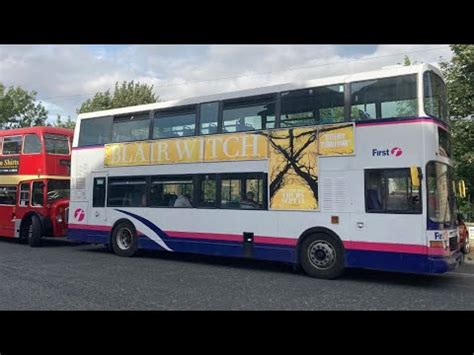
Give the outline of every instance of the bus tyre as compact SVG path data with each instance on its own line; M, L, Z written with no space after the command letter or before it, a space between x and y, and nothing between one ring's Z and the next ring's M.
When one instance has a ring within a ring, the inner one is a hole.
M464 245L462 249L462 252L465 254L469 254L470 252L470 244L469 240L467 240Z
M137 236L136 231L133 225L127 222L120 222L114 229L112 233L111 244L113 252L117 255L126 257L130 257L136 254L138 247L138 240Z
M304 271L311 277L326 279L333 279L338 277L344 272L344 250L342 242L338 238L328 234L321 233L317 233L311 235L303 240L300 250L299 260Z
M32 247L39 247L41 244L42 232L42 228L41 223L38 217L34 215L30 217L29 225L28 223L27 228L28 244Z

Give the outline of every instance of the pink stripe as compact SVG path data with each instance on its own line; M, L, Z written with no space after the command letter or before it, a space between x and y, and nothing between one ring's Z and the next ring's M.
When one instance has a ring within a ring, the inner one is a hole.
M390 243L381 243L357 241L343 241L344 247L349 250L362 250L369 251L390 252L444 256L449 255L449 252L441 248L433 248L422 245ZM242 242L242 235L232 234L208 233L173 231L164 231L168 236L174 238L200 239L209 240L216 240ZM281 245L296 246L298 240L294 238L289 238L262 236L254 236L254 243ZM69 224L69 228L74 229L105 231L110 231L112 227L106 226L79 224ZM137 231L138 236L144 236L143 232Z
M389 243L375 243L371 242L351 241L344 241L344 246L346 249L353 250L379 251L384 252L395 252L400 253L432 255L440 256L444 256L449 254L449 252L441 248L436 248L428 247L424 245L403 244Z
M378 122L358 122L357 121L356 126L364 127L369 126L390 125L403 124L422 123L426 123L435 124L443 128L446 128L446 126L435 120L430 118L417 118L419 119L402 120L398 121Z
M427 254L427 247L422 245L403 244L389 243L379 243L367 242L351 241L349 246L347 246L348 249L359 250L381 251L386 252L397 252L415 254Z
M254 240L256 243L273 244L283 245L296 246L297 243L297 239L291 238L282 238L263 236L254 236Z
M208 233L185 232L179 231L165 231L166 234L171 237L182 238L199 239L216 240L235 241L239 242L242 241L242 235L230 234ZM263 236L254 236L254 243L260 243L273 244L294 246L297 244L297 240L293 238L283 238Z

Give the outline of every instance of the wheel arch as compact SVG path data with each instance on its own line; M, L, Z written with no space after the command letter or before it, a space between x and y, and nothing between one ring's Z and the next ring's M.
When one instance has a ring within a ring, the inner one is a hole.
M46 217L35 211L28 211L22 218L20 224L20 237L22 237L22 233L27 225L27 224L31 218L31 217L35 216L39 219L41 227L42 233L44 235L48 228L48 227L52 227L51 222L48 217Z
M130 219L126 218L121 218L114 222L114 223L111 229L108 240L109 245L111 244L112 240L112 236L117 226L121 223L127 223L131 225L134 228L135 232L136 233L137 233L137 229L133 222Z
M309 228L302 233L298 239L296 246L296 264L300 266L300 249L305 239L312 235L317 233L330 235L334 237L339 240L342 246L343 250L344 254L345 253L345 249L344 244L342 239L337 233L330 229L326 227L318 226L313 227Z

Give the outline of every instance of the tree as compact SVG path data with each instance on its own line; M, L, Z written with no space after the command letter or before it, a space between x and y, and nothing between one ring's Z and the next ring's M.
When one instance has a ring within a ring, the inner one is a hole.
M28 92L20 87L12 87L7 88L2 84L0 82L0 129L7 129L25 127L44 125L47 117L47 111L42 104L36 102L37 91Z
M452 137L452 145L453 157L455 164L455 173L456 179L461 179L465 181L467 189L468 199L458 199L458 205L463 213L467 213L471 219L473 215L474 183L474 122L473 118L474 112L474 45L451 45L450 47L453 53L452 61L440 63L447 86L448 102L450 117L450 126Z
M446 81L448 92L448 102L450 113L453 119L460 119L468 117L474 114L474 45L451 45L450 47L453 52L453 57L451 62L444 62L440 64Z
M153 86L151 85L136 83L133 81L128 82L124 80L121 85L117 82L115 84L114 94L111 94L109 89L104 92L97 92L92 99L87 99L76 112L80 113L90 112L102 110L145 104L154 103L159 101L159 97L153 93Z
M69 115L66 121L62 121L61 115L58 114L55 122L54 125L53 123L54 127L59 127L63 128L74 129L75 127L75 121L73 121Z
M412 62L412 61L407 54L406 56L405 54L403 61L403 63L397 63L397 64L405 66L408 66L417 64L417 61Z

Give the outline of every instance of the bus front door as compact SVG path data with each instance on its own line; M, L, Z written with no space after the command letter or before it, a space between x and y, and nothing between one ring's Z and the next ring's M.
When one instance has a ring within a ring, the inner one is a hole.
M106 202L107 194L107 177L105 172L98 173L91 173L92 181L92 197L90 200L90 215L89 224L96 226L106 226L107 224Z
M17 193L17 186L4 186L0 188L0 236L5 237L14 237L14 218L16 199L15 197Z

